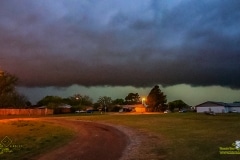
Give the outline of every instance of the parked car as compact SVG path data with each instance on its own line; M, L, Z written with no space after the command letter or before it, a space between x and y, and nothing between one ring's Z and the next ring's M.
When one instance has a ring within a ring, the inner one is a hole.
M239 113L235 110L231 110L233 111L229 111L229 113Z
M87 110L86 113L93 113L93 110Z
M188 111L186 110L182 109L184 110L179 110L179 113L186 113Z
M86 113L86 111L82 110L78 111L80 110L74 112L77 113Z
M170 113L170 111L169 110L165 110L164 113Z

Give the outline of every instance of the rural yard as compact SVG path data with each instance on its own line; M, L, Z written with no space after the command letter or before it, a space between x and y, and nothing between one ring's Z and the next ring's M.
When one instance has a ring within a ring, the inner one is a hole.
M192 113L168 113L166 114L107 114L103 115L99 114L77 114L40 117L19 117L0 117L0 127L5 129L0 132L0 138L7 136L13 140L12 144L22 144L22 148L8 153L0 153L0 160L43 160L47 159L56 160L135 160L144 160L148 159L155 160L173 160L177 159L216 160L214 159L223 160L227 159L232 160L239 159L240 152L235 148L234 144L238 142L240 129L240 118L239 114L218 114L214 116ZM230 153L225 150L230 148L235 151Z
M101 123L83 120L79 119L59 118L48 118L43 121L53 122L59 125L65 126L72 129L77 133L75 138L64 146L60 147L49 152L47 152L32 158L34 160L44 160L48 159L55 160L119 160L136 160L134 159L144 160L149 158L153 159L162 159L165 155L159 155L152 153L149 154L149 150L152 143L158 144L153 141L157 139L150 134L146 134L145 132L135 130L129 127L121 125L114 125L110 123Z
M2 158L0 153L0 159L11 160L16 158L16 157L20 160L47 160L45 159L57 160L118 160L116 159L123 160L145 159L150 156L144 153L140 154L140 146L144 144L147 149L148 147L148 142L151 142L148 136L144 132L138 131L126 126L120 125L114 125L110 123L100 122L94 122L87 120L82 120L78 118L61 117L39 118L16 118L12 119L7 116L7 119L1 118L0 120L0 124L8 123L11 125L17 125L17 129L26 130L30 129L25 127L37 127L32 124L37 122L43 124L50 124L54 126L61 126L69 129L74 132L73 137L66 143L60 146L55 147L47 146L48 149L37 152L33 154L32 153L18 156L17 155L12 157L12 153L6 153ZM156 155L152 154L150 157L154 158ZM46 131L47 134L55 134L50 132ZM41 135L35 135L36 138ZM14 133L13 132L13 136L18 134ZM23 136L29 137L27 134ZM7 154L11 155L8 158ZM33 149L34 152L37 149ZM38 145L36 143L35 147Z

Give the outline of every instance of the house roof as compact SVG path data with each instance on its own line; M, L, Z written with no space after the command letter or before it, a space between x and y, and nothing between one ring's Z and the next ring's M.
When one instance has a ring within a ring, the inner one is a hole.
M37 107L40 109L44 109L48 107L46 106Z
M221 102L207 101L205 102L197 105L194 107L209 107L209 105L214 106L225 106L225 103Z
M141 104L136 104L138 105L123 105L123 108L137 108L135 107L142 108L147 108L145 106Z
M238 103L228 103L220 102L209 101L205 102L195 106L196 107L209 107L210 104L212 107L216 106L231 107L240 107L240 103L236 102Z
M229 107L240 107L240 103L238 102L234 103L227 103L225 104Z
M67 104L63 104L57 107L60 108L70 108L73 107Z

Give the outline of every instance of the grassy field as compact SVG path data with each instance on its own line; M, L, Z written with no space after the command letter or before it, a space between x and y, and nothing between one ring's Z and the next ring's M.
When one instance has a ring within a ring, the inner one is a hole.
M212 116L194 113L170 113L168 114L146 114L132 115L122 114L118 115L114 114L99 115L97 114L84 114L64 115L67 119L86 120L96 122L101 122L127 126L133 128L137 131L146 135L149 139L147 143L141 146L141 153L151 157L151 155L157 155L154 157L162 157L163 159L174 160L178 159L191 160L224 160L226 159L231 160L240 159L240 155L223 155L219 154L219 147L233 147L232 145L236 140L240 140L240 114L227 114ZM56 132L55 128L60 126L56 126L52 127L53 124L48 124L38 121L16 121L18 122L0 123L1 130L0 137L4 137L6 135L12 138L14 142L21 144L25 144L26 147L15 154L7 154L13 156L19 154L40 153L42 148L49 148L57 142L59 143L66 138L71 136L72 133L60 127ZM0 159L4 159L4 154L0 155Z
M240 155L223 155L219 153L219 147L233 147L232 145L236 140L240 140L240 114L227 114L212 116L203 114L191 113L170 113L168 114L164 114L140 115L119 115L91 116L81 116L80 119L83 120L89 120L99 122L99 121L104 122L123 125L129 126L136 129L149 135L149 143L153 144L145 144L150 147L147 152L145 148L145 150L149 155L154 154L159 156L157 157L164 157L164 159L174 160L178 159L191 160L227 160L225 159L231 160L240 159Z
M0 124L1 131L0 134L0 141L6 145L0 144L0 159L3 160L27 159L47 150L48 150L63 144L69 140L74 133L68 129L62 127L55 124L50 123L32 119L28 119L24 120L25 119L9 120L3 120L1 117ZM8 142L12 141L11 144Z

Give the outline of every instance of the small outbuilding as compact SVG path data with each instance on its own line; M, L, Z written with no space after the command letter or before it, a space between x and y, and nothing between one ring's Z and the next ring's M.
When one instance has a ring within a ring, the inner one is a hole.
M208 102L205 102L195 106L197 113L211 112L218 113L225 113L236 112L240 113L240 103L238 102L232 103L216 102L210 101L206 101Z
M57 114L67 113L71 113L71 110L72 106L65 104L63 104L54 109L54 113Z
M145 106L141 104L136 104L138 105L124 105L123 107L123 111L127 111L141 113L146 112L146 107Z
M141 113L146 112L146 107L144 105L140 104L139 105L135 105L135 110L137 113Z

